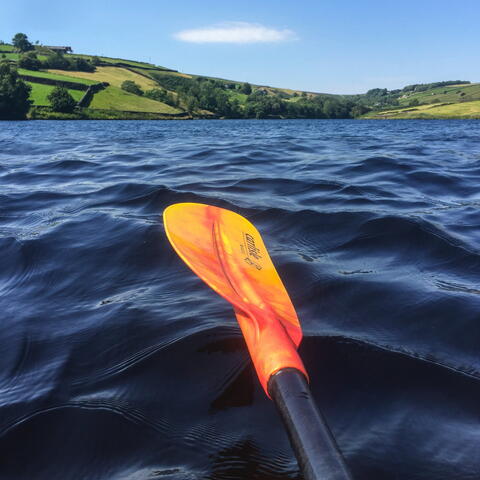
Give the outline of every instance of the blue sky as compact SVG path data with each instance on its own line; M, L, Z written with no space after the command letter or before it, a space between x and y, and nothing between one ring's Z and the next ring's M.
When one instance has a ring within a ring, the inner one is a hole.
M16 32L26 32L31 41L39 40L43 44L71 45L76 52L144 60L185 72L226 78L260 84L331 93L361 93L376 87L393 89L409 84L455 79L480 81L480 1L406 0L401 2L369 0L296 0L182 0L176 1L150 0L82 0L77 2L25 0L3 2L0 11L0 40L9 41Z

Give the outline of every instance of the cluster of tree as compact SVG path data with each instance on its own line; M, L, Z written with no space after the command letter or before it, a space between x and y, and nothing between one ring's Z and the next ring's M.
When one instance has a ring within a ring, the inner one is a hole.
M19 78L18 74L15 68L10 65L6 60L0 63L0 119L4 120L8 119L12 120L25 118L31 104L29 97L31 87Z
M49 69L54 69L89 72L94 72L96 67L93 63L83 58L79 57L66 58L60 53L52 53L44 60L39 60L35 52L31 51L23 54L18 62L19 67L30 70Z
M66 58L60 53L53 53L47 57L47 59L42 62L42 68L58 69L63 70L81 71L90 72L94 72L96 68L94 64L88 60L81 57Z
M192 113L200 109L209 110L223 116L234 117L240 117L238 102L228 100L229 96L225 91L224 85L217 81L198 78L194 80L189 78L165 75L160 74L156 76L162 80L161 84L163 88L156 88L144 92L139 85L132 81L124 81L121 86L124 91L138 95L143 95L154 100L163 102L175 107L180 107ZM172 89L176 94L167 91Z
M155 89L147 90L144 95L148 98L161 102L165 102L170 99L169 98L169 92L166 90L162 88L153 88Z
M252 93L252 89L251 85L247 82L240 87L240 92L244 94L249 95Z
M138 84L133 81L129 80L125 80L127 81L122 82L121 87L124 90L128 92L136 95L140 95L140 96L144 94L144 92Z
M227 84L221 81L202 77L190 78L161 74L153 74L154 78L160 83L163 88L152 89L145 92L138 85L131 81L123 81L122 88L126 91L138 95L144 95L149 98L177 107L181 107L191 113L207 110L223 117L234 118L353 118L370 111L369 107L361 102L333 96L318 96L296 95L293 102L290 95L280 92L273 94L266 89L258 88L254 90L249 83L235 84L235 90L248 96L247 100L243 106Z
M12 39L12 43L15 48L21 52L26 52L34 49L34 48L33 44L29 41L27 35L23 33L17 33Z
M385 88L376 88L368 91L364 96L364 98L359 98L360 102L366 105L379 109L390 107L398 107L399 105L398 97L400 96L400 90L389 90Z
M53 89L47 97L50 102L52 109L57 112L67 113L71 113L75 108L77 103L65 87L57 86L53 88Z
M156 88L145 91L144 96L156 101L162 102L175 107L178 107L179 101L178 97L172 93L162 88Z
M219 81L197 77L196 81L184 82L176 89L178 97L178 103L189 112L192 113L198 110L208 110L220 116L231 118L238 118L243 116L238 100L227 93L223 83Z
M227 91L230 90L236 90L247 95L252 94L252 86L248 83L239 83L207 78L200 76L194 78L190 78L154 72L150 74L161 86L168 90L175 91L180 89L187 90L199 84L209 84L215 88Z
M176 107L180 107L192 114L201 110L208 110L220 116L230 118L353 118L368 112L370 108L361 102L332 96L313 96L309 97L304 93L294 101L288 101L292 97L282 92L275 94L270 93L265 89L258 88L254 90L249 83L234 84L234 90L249 96L244 106L231 92L230 86L222 81L201 77L191 78L155 73L152 75L162 87L144 92L135 82L125 81L121 86L124 90L137 95L143 95L154 100L160 101Z
M38 70L42 67L42 63L38 58L35 52L27 52L22 55L18 61L18 66L25 69L32 70Z
M245 110L245 118L264 118L273 117L296 118L344 119L353 118L368 112L369 108L350 100L336 97L318 96L309 97L305 96L301 96L297 101L286 101L274 95L259 95L255 93L248 98Z

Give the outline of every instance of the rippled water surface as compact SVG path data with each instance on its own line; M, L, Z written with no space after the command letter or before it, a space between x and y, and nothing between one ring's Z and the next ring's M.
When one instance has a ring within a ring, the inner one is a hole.
M195 277L173 252L164 235L161 213L171 203L189 201L209 203L237 211L251 220L261 232L300 316L305 336L300 350L310 374L312 388L356 479L479 479L480 469L480 121L315 121L0 122L0 479L213 479L300 479L288 440L271 402L264 395L253 372L230 306Z

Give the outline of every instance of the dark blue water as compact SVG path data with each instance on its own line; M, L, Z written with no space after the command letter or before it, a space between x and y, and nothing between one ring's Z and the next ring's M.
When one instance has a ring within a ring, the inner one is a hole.
M230 306L193 275L171 249L163 232L162 209L175 202L194 201L230 208L249 218L259 228L297 309L306 336L300 350L309 371L316 400L324 412L356 479L479 479L480 470L480 122L472 121L312 121L70 122L0 122L0 479L189 479L300 479L286 435L271 402L265 397L254 374Z

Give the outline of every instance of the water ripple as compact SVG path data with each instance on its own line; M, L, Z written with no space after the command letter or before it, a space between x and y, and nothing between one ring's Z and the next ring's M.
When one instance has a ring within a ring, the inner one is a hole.
M164 207L176 202L212 203L247 216L259 228L298 311L305 334L300 350L311 376L314 396L323 410L356 479L480 479L478 408L480 397L480 191L480 124L476 121L261 121L49 122L3 122L0 139L0 293L2 354L0 358L0 472L11 480L65 478L134 480L146 478L232 480L301 478L280 420L259 386L230 306L202 284L179 260L165 238L161 215Z

